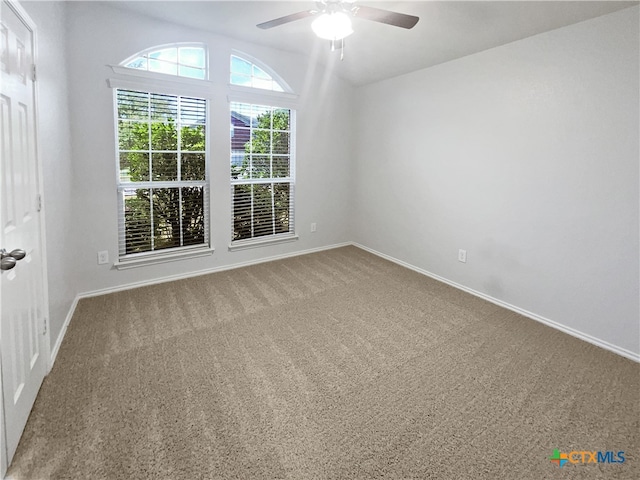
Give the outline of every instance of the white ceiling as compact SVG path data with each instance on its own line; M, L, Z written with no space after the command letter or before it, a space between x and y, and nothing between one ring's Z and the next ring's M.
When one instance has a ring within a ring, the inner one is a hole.
M313 1L130 1L108 2L111 6L144 14L159 19L291 52L322 55L321 60L333 64L338 74L357 86L421 69L554 29L589 19L638 4L638 2L608 1L373 1L363 0L358 3L419 16L420 20L413 29L409 30L355 18L353 24L355 33L346 39L345 58L340 62L338 52L329 52L329 41L317 39L310 29L311 17L267 30L258 29L255 25L281 16L317 7Z

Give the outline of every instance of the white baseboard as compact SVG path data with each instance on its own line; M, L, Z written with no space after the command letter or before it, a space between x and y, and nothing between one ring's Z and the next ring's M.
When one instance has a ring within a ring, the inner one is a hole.
M80 299L93 297L132 289L179 280L249 266L323 251L353 245L350 241L337 244L284 254L272 256L250 261L243 262L222 266L181 274L167 276L144 281L137 282L96 290L79 293L75 298L69 310L55 344L51 352L49 367L49 372L54 363L63 340L78 303Z
M51 351L48 372L50 372L52 368L60 348L68 327L72 318L78 303L80 296L76 295L68 312L55 344Z
M640 354L630 351L567 326L523 309L462 285L393 257L387 255L365 246L357 243L351 243L355 246L375 255L444 283L517 313L575 337L634 361L640 364Z

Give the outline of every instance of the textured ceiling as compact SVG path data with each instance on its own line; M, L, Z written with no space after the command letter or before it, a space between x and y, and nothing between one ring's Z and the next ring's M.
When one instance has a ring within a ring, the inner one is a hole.
M288 14L315 8L315 1L237 1L130 1L108 2L111 6L147 15L159 19L297 53L307 54L318 52L324 62L333 64L338 74L356 86L392 77L448 61L544 32L633 6L639 2L593 1L405 1L390 2L362 1L358 3L420 16L420 21L413 29L408 30L354 18L354 34L346 39L345 58L340 62L338 52L329 52L329 41L317 39L310 29L312 19L308 18L267 30L257 29L256 24Z

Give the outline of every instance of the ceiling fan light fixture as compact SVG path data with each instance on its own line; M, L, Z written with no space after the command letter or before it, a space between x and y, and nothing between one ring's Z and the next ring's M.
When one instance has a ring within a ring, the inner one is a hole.
M353 33L351 20L347 14L343 12L330 12L328 13L324 13L317 17L312 23L312 28L315 34L320 38L334 41L343 39Z

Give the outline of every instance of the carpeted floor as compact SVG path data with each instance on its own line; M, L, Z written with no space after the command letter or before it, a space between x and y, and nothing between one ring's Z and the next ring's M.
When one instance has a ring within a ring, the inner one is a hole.
M80 301L53 369L45 380L8 475L16 479L327 479L412 478L463 479L640 478L640 365L352 247L348 247ZM553 464L549 459L555 448L564 451L624 451L625 463Z

